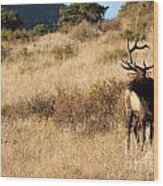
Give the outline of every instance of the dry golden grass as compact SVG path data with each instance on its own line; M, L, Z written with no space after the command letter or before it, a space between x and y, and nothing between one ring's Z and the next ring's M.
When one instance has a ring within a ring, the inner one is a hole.
M112 46L107 43L104 43L102 38L95 42L95 40L83 43L77 43L69 39L65 36L58 33L54 34L48 35L42 38L35 44L28 44L24 46L20 49L14 49L11 55L10 63L3 63L2 68L3 81L2 84L2 95L3 101L10 104L17 101L21 99L29 99L35 95L41 93L47 92L49 94L56 94L56 87L61 87L65 88L69 91L74 91L75 89L79 89L84 92L90 85L98 80L107 80L115 76L119 79L125 78L125 73L117 63L121 61L116 62L110 65L108 60L108 64L102 62L101 57L105 51L110 51L114 50ZM66 59L66 58L62 61L56 59L52 51L55 50L56 45L59 46L64 47L66 43L71 43L78 47L78 55L73 57L74 58ZM32 52L33 53L29 56L20 55L23 48L27 48L28 52ZM120 45L114 41L117 48L124 48ZM116 76L118 72L122 76Z
M153 179L153 154L151 149L144 153L134 147L127 153L125 146L125 130L121 128L114 130L110 133L104 134L101 133L97 134L93 137L84 137L81 135L68 129L60 128L56 128L53 121L49 120L41 120L35 116L25 120L19 119L11 124L6 121L3 122L2 131L3 135L2 148L2 176L9 176L32 177L43 177L66 178L83 178L106 179L126 179L149 180Z
M53 117L47 117L41 116L36 113L25 115L21 114L17 116L17 112L26 108L23 104L31 103L37 96L43 95L43 98L47 98L60 97L59 90L65 90L67 95L74 95L79 93L86 96L92 84L104 81L109 81L114 78L116 82L126 81L127 77L125 72L120 65L121 56L116 52L124 53L125 43L121 38L119 32L108 32L96 38L84 42L76 41L66 35L58 33L53 34L49 34L40 38L39 41L27 43L19 43L15 45L4 43L5 46L11 48L10 54L4 60L2 64L2 111L9 112L11 117L2 114L2 176L39 177L78 178L124 179L153 180L153 150L147 146L145 154L143 153L133 144L132 150L127 153L125 149L125 145L126 132L124 126L123 119L114 121L117 122L116 129L112 129L105 132L98 132L93 135L86 135L82 132L85 125L84 121L76 124L75 130L71 130L69 123L66 123L66 127L62 127ZM147 56L144 52L140 58L148 57L149 63L153 62L152 53L152 44L151 48ZM70 49L65 49L65 46L70 46ZM16 118L12 117L12 114L16 114ZM152 43L152 37L148 39ZM123 105L119 109L123 110ZM19 108L17 111L17 104Z

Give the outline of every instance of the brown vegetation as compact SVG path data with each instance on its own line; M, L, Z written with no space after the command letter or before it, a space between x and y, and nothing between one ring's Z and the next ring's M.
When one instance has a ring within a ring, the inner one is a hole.
M56 33L50 34L40 37L37 41L19 42L15 43L6 41L2 43L5 52L10 51L4 56L2 65L2 176L39 177L78 178L124 179L153 180L153 151L147 146L146 151L143 155L133 144L133 148L128 154L125 149L126 133L124 118L124 91L127 78L125 72L120 65L121 57L126 55L125 49L125 41L121 36L121 31L108 31L104 33L94 34L94 30L88 25L86 32L81 29L81 25L75 28L68 34ZM146 59L152 63L152 47ZM152 46L152 35L150 32L148 40ZM147 54L142 53L140 58Z

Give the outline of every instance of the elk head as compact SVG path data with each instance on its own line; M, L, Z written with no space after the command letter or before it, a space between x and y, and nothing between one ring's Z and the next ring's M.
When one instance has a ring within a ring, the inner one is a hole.
M143 67L138 65L134 59L133 60L133 55L134 51L138 50L142 50L147 48L151 48L146 44L142 45L138 45L138 36L135 41L133 46L130 48L129 38L128 40L127 38L127 49L129 56L129 58L127 59L122 58L122 61L121 66L126 70L133 71L135 75L134 76L134 77L141 78L146 77L147 73L147 71L153 68L153 65L149 66L146 65L145 60L143 62Z

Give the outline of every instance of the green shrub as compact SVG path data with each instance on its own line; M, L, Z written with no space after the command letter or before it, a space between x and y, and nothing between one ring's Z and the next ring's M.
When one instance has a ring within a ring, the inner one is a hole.
M3 41L7 41L11 40L12 35L12 31L8 29L2 29L1 32L2 43Z
M13 37L13 39L19 40L17 39L22 40L29 40L29 36L28 32L24 29L22 30L17 30L12 33Z
M38 24L35 26L30 30L29 29L29 33L30 33L32 37L35 36L41 36L47 33L48 31L48 30L46 26L47 25L42 24Z
M2 40L6 41L13 42L17 40L20 40L24 42L24 41L28 41L32 40L32 41L45 34L48 32L46 26L43 24L38 24L40 25L36 25L33 29L29 30L23 29L17 29L13 31L10 29L2 29L1 37L2 35Z
M18 29L14 31L12 31L8 29L2 29L1 38L2 36L2 41L5 40L3 41L13 42L17 40L28 41L31 39L29 34L27 30L23 29L23 30Z

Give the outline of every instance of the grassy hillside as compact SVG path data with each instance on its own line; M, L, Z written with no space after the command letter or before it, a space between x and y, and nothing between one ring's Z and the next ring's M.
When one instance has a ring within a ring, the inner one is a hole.
M152 32L154 21L154 16L153 12L154 8L154 3L150 1L146 2L128 2L124 5L122 7L118 14L117 19L120 20L122 27L123 30L129 30L133 32L133 34L138 34L143 37L145 38L149 33L150 32Z
M142 152L135 143L134 136L132 136L131 151L126 151L126 130L124 118L124 93L128 78L127 74L121 67L121 57L126 57L126 41L122 36L122 31L107 30L106 32L102 32L95 27L81 23L85 26L79 25L67 34L57 32L45 35L34 41L23 42L19 40L11 42L5 41L2 43L5 53L2 63L2 176L36 177L80 178L123 179L153 180L153 150L147 142L145 152ZM153 64L153 33L149 31L146 41L150 46L150 50L134 54L136 58L143 61L144 57L149 64Z

